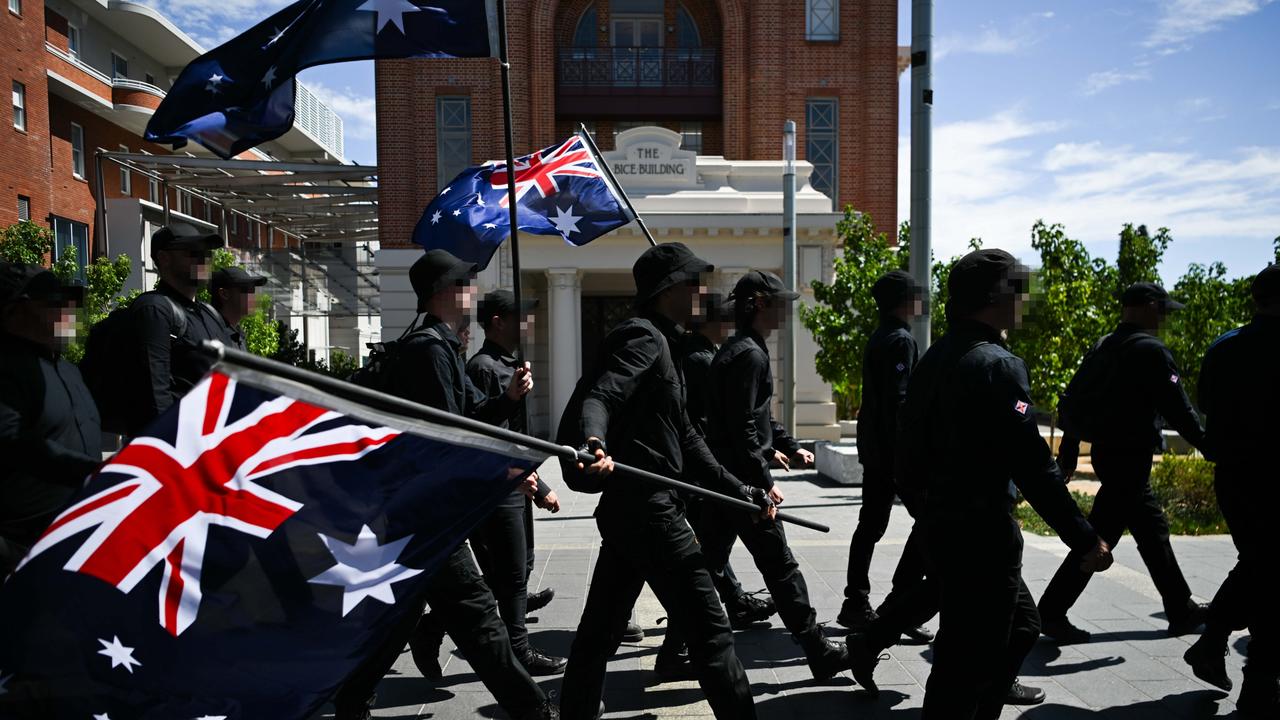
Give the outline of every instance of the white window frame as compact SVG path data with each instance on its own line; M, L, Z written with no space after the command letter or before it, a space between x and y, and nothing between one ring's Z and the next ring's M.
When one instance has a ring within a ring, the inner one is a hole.
M18 217L19 221L31 221L31 204L30 197L23 195L18 195Z
M16 80L12 82L12 93L13 125L15 129L25 132L27 127L26 90L26 86L22 83Z
M838 41L840 32L839 23L840 11L839 0L805 0L806 34L806 39L810 41Z
M132 195L132 174L127 165L120 164L120 183L122 196L128 197ZM126 145L119 145L119 152L129 153L130 151Z
M113 51L110 53L111 59L111 76L113 80L117 78L126 79L128 78L128 68L129 62L126 57ZM124 73L117 75L117 59L124 65Z
M80 50L82 42L82 33L80 28L74 24L68 22L68 30L67 34L68 40L68 54L75 59L80 59Z
M21 17L22 11L22 5L21 0L8 0L8 11L15 15Z
M72 175L78 179L84 180L86 176L85 157L85 143L84 130L82 126L73 122L71 125L71 132L70 137L72 157Z

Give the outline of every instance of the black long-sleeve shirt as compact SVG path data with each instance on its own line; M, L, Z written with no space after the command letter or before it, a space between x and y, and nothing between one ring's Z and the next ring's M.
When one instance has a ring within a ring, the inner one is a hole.
M0 457L5 458L0 471L0 535L29 546L72 494L102 462L101 431L98 410L76 367L44 347L7 334L0 334Z
M1222 467L1237 468L1252 468L1272 465L1271 452L1280 423L1276 413L1280 403L1280 317L1258 315L1249 324L1220 336L1205 354L1198 383L1200 407L1205 416L1206 435L1204 445L1207 455ZM1270 483L1260 483L1273 486L1260 488L1275 494L1278 490Z
M909 379L918 359L918 349L907 323L893 316L885 316L867 342L862 365L862 402L858 413L857 444L860 464L881 471L892 472L899 409L905 401Z
M737 498L745 498L747 489L718 463L687 417L684 378L670 348L681 339L682 329L662 315L650 313L621 322L604 338L597 367L581 378L562 417L556 442L578 448L591 437L599 438L614 460L672 478L683 479ZM682 505L674 490L630 477L608 477L595 515L602 521L630 526L672 521L682 513ZM572 463L561 462L566 475L579 472Z
M705 438L707 437L710 382L709 383L711 365L717 350L713 342L700 333L690 332L682 338L680 346L680 365L685 379L687 399L687 413L697 432Z
M1011 529L1017 529L1012 513L1017 489L1072 549L1087 550L1096 543L1097 536L1066 489L1061 474L1035 422L1025 363L1006 349L997 330L973 321L956 321L949 332L928 350L914 371L901 414L897 446L897 477L900 486L916 497L929 519L951 525L995 517L1006 517Z
M214 359L198 351L205 340L224 340L224 322L212 307L204 303L190 300L162 281L155 290L143 293L132 302L129 311L145 362L150 394L136 400L146 406L147 418L141 418L143 425L158 416L180 399L211 370ZM179 310L184 314L180 319L175 313ZM129 429L135 433L141 427Z
M387 387L402 398L455 414L497 425L508 419L516 404L504 391L492 396L476 386L468 376L460 352L461 340L450 326L435 316L426 315L422 325L403 340L387 370Z
M708 443L717 458L732 472L747 484L768 490L774 483L769 468L774 449L792 457L801 447L772 416L773 379L768 351L763 337L750 330L737 333L720 348L711 366L708 414Z
M489 397L495 397L505 394L517 369L521 366L521 362L508 350L486 338L480 350L466 363L465 370L472 383ZM527 412L524 398L511 405L511 412L496 425L527 435ZM540 500L551 492L551 488L539 476L537 496ZM521 494L517 490L514 495Z

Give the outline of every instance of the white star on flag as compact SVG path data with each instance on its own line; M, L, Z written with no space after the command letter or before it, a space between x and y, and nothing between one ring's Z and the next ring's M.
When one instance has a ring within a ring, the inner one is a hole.
M486 223L482 226L486 229L497 229L497 225L493 223Z
M483 207L487 206L481 194L477 194L476 202L478 206Z
M7 686L8 682L12 679L12 675L6 675L0 674L0 697L8 693Z
M132 675L134 666L141 666L140 662L133 658L134 648L127 647L122 644L117 636L113 636L113 640L109 642L103 639L98 640L104 648L96 653L110 658L112 668L122 666Z
M556 228L567 238L571 233L580 232L577 222L583 218L572 214L573 205L571 204L569 208L563 210L556 205L557 215L551 219Z
M227 716L223 715L216 716L206 715L193 719L196 720L227 720Z
M321 540L331 553L338 564L308 581L312 583L339 586L343 588L343 617L347 616L366 596L392 606L396 603L392 587L394 583L411 578L421 573L422 569L406 567L395 562L413 536L409 535L381 546L373 530L366 525L361 530L354 544L349 544L320 534Z
M431 217L431 222L434 226L434 224L438 224L442 217L442 213L438 210L433 213Z
M462 213L461 209L455 209L452 213L453 216L458 216Z
M213 73L208 80L205 89L215 95L221 91L220 86L226 77L217 73Z
M94 720L111 720L107 713L100 714L94 714L93 717Z
M368 0L355 10L376 12L376 26L375 33L380 33L388 23L396 25L402 35L406 34L402 19L404 14L410 12L417 12L422 9L405 0Z
M447 186L439 193L442 195L447 194L451 189L452 188Z
M276 80L276 66L271 66L263 77L262 82L267 89L270 89Z
M264 48L269 47L277 42L285 32L277 28L273 27L273 34Z

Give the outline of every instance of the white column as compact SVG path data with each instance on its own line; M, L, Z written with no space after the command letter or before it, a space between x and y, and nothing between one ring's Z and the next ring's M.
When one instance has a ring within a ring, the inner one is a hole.
M548 317L549 361L545 364L549 373L551 432L552 438L557 431L562 413L569 401L581 373L581 275L577 268L552 268L547 270L548 280Z

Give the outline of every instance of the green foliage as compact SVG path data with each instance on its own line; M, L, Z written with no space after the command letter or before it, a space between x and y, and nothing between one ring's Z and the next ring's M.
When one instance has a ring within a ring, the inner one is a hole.
M226 268L238 266L235 256L231 251L224 247L214 249L212 253L210 267L210 273ZM197 299L206 303L212 303L212 297L209 288L206 286L199 289L197 295Z
M1023 530L1037 535L1048 536L1056 536L1056 531L1024 500L1020 500L1014 510L1014 515ZM1084 515L1088 516L1091 511L1094 500L1094 496L1071 489L1071 494Z
M132 263L127 255L122 254L113 259L100 257L86 267L87 286L85 303L87 323L89 327L104 319L114 308L127 306L140 292L134 291L125 295L120 295L130 275Z
M340 350L331 350L329 363L321 359L312 358L300 340L298 331L290 329L286 323L279 321L276 326L280 340L278 348L271 358L277 361L315 372L326 374L339 379L346 379L360 367L359 359Z
M1114 294L1117 299L1123 291L1131 285L1138 282L1151 282L1164 285L1158 271L1158 267L1172 239L1168 228L1159 228L1154 238L1150 235L1145 225L1139 225L1136 229L1132 223L1126 223L1122 228L1115 272Z
M819 346L816 358L816 367L819 374L853 405L858 405L861 394L861 362L867 340L879 322L879 314L871 292L872 284L887 272L907 268L909 233L904 234L896 251L884 233L876 233L871 217L848 207L836 228L844 250L834 260L834 280L830 283L814 280L813 288L817 305L800 307L801 322L814 336Z
M360 366L359 358L350 355L341 350L332 350L330 353L330 360L327 368L322 366L321 371L326 372L334 377L341 379L348 379Z
M1165 509L1169 519L1171 533L1193 535L1226 533L1228 529L1218 505L1214 482L1214 463L1199 457L1167 454L1153 468L1151 476L1152 491Z
M1183 384L1191 398L1196 398L1200 363L1205 352L1215 339L1226 332L1250 321L1253 311L1250 287L1254 276L1232 279L1226 278L1226 268L1220 261L1210 265L1192 264L1169 292L1173 297L1187 306L1184 310L1171 314L1162 334L1182 372Z
M263 294L258 297L258 307L251 313L241 320L240 327L248 351L256 355L267 357L275 355L278 350L280 338L277 324L271 320L270 315L272 303L272 299L269 295Z
M298 367L304 367L308 360L306 349L299 339L299 334L297 330L292 330L285 321L277 321L275 325L278 339L276 351L270 355L270 358L279 362Z
M0 259L8 262L32 265L42 265L46 256L51 254L55 237L51 230L29 221L21 221L0 230Z

